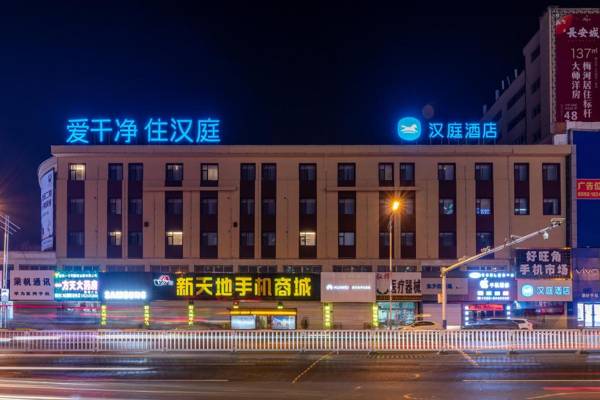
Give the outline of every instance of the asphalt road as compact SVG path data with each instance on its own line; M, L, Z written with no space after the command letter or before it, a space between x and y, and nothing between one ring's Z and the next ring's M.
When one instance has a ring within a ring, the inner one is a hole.
M409 399L600 399L600 354L547 353L543 354L479 354L381 353L377 354L293 353L136 354L124 355L100 354L65 355L55 354L16 354L0 353L0 399L209 399L324 399Z

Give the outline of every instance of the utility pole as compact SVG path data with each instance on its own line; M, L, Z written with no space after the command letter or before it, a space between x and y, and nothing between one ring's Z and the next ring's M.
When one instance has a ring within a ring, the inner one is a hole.
M550 221L550 225L523 236L517 237L513 236L503 244L491 249L489 247L480 253L471 257L466 258L464 257L456 263L446 267L441 268L442 291L441 295L442 299L442 325L443 329L447 329L446 309L447 303L447 274L452 271L462 266L482 258L490 254L492 254L526 241L541 234L545 241L548 239L550 231L562 225L566 219L562 218L552 218Z
M3 258L2 279L0 293L0 311L1 315L0 322L0 328L6 328L7 324L9 301L8 276L8 265L9 257L8 259L9 247L9 237L20 229L20 227L10 221L10 217L7 215L0 214L0 219L3 221L0 227L3 231Z

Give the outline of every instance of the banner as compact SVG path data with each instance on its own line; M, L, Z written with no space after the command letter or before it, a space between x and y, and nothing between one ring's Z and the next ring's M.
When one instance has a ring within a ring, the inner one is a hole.
M420 297L422 294L421 279L421 273L415 272L392 272L391 278L392 296L413 297ZM376 273L376 292L377 296L389 296L390 279L390 273Z
M589 12L577 12L577 10L559 10L560 13L553 18L554 26L554 74L555 106L554 113L556 122L573 121L580 121L587 122L600 121L600 93L599 84L600 62L600 14Z
M42 251L54 249L54 169L52 169L43 175L40 181L41 197L41 249Z
M576 197L579 201L579 199L600 199L600 179L576 179Z
M516 264L517 278L524 279L553 279L558 278L567 279L571 279L571 263L570 250L560 249L516 249Z
M572 280L533 280L517 279L518 292L517 299L519 301L532 301L555 302L568 302L572 301Z
M54 301L54 295L53 284L54 270L13 270L9 272L10 277L9 287L10 285L10 300L15 301L29 301L33 300L46 301Z

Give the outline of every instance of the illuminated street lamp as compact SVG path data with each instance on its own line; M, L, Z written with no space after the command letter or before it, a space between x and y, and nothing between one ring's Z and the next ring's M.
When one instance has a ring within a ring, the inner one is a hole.
M391 329L392 327L392 276L393 242L393 221L394 217L399 210L401 204L399 199L393 199L391 203L391 208L389 218L388 228L389 232L389 272L388 287L389 301L388 324L388 328Z

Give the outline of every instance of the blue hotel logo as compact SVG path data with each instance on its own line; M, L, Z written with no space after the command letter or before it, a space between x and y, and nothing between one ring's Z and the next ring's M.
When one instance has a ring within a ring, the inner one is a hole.
M533 286L529 284L522 285L521 292L524 297L532 297L534 293L534 288Z
M421 122L417 119L413 117L404 117L398 121L397 128L397 132L400 139L408 141L414 141L418 139L421 135Z

